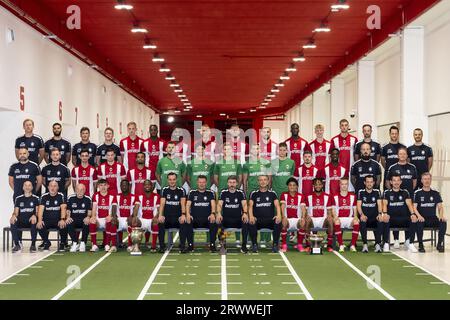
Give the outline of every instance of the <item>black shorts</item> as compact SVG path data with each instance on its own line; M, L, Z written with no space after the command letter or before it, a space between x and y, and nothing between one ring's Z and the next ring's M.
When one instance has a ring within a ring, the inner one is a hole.
M241 229L242 227L242 218L240 215L239 217L235 216L224 216L222 222L221 226L226 229L231 228Z
M408 216L402 215L391 215L389 220L391 229L392 228L409 228L409 227L411 223L411 218L408 214Z
M193 219L192 220L193 227L194 229L199 228L209 228L209 223L210 225L208 218L210 216L192 216Z
M76 216L72 217L73 221L70 225L71 227L76 228L83 228L85 224L84 225L84 220L86 217L79 216Z
M50 216L48 215L43 217L44 227L44 229L58 229L58 222L60 221L60 217L58 216Z
M274 217L260 216L262 217L255 217L256 219L256 227L258 230L263 229L267 229L274 230L274 226L275 222Z
M179 217L180 216L168 215L170 216L165 216L164 228L166 229L170 229L173 228L178 229L180 228Z

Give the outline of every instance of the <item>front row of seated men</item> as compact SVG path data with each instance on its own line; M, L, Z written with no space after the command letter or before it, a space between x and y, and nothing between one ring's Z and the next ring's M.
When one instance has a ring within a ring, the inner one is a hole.
M29 180L23 184L24 194L16 198L14 212L10 221L15 253L22 250L22 228L30 229L32 239L30 251L36 252L36 239L38 231L43 241L39 248L48 251L51 245L48 237L50 229L58 229L60 233L59 250L66 250L69 234L72 241L71 252L85 252L89 233L92 245L90 250L94 252L100 250L97 241L97 231L103 231L103 247L105 251L116 252L118 246L131 248L131 238L127 238L127 245L123 244L123 231L130 232L136 221L145 232L145 244L152 252L156 251L156 241L159 236L159 252L166 252L165 231L172 228L180 230L180 253L192 252L194 248L194 228L210 229L210 252L216 252L217 230L238 229L242 231L241 252L258 252L257 231L263 229L272 230L273 252L287 251L287 233L297 232L297 251L309 251L307 235L324 228L327 233L327 250L332 251L332 239L336 237L340 252L345 251L342 230L352 229L350 251L356 251L356 243L360 232L363 244L362 252L368 252L367 231L372 230L375 236L375 252L386 252L390 250L390 228L401 228L405 230L405 249L417 253L417 248L413 245L416 234L420 252L425 252L423 241L424 228L432 227L439 230L437 251L444 252L444 238L447 226L440 194L431 188L431 174L425 173L421 178L423 186L411 197L407 190L401 189L401 176L393 174L390 179L391 187L382 194L378 189L374 189L374 176L365 176L364 188L356 195L348 191L349 183L347 178L340 179L340 193L332 197L324 192L324 182L317 178L313 180L314 192L306 197L298 192L298 181L293 177L287 181L288 191L281 194L279 199L269 187L269 178L265 175L258 176L259 190L251 192L248 202L243 191L238 189L236 176L228 177L227 188L221 192L217 199L214 193L206 188L208 177L200 175L197 179L198 188L186 195L184 189L177 186L177 174L168 173L168 183L159 196L150 180L144 181L144 194L137 196L131 194L129 180L123 180L120 185L121 193L114 195L109 194L107 180L99 180L97 193L91 198L85 195L85 185L77 184L76 193L66 200L63 194L58 192L58 183L52 180L49 185L49 192L39 198L32 193L33 185ZM399 248L398 236L394 237L394 247ZM247 237L250 236L251 245L247 246ZM78 232L81 228L81 242Z

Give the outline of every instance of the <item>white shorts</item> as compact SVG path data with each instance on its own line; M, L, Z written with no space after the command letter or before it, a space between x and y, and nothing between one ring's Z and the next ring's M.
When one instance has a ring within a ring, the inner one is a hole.
M340 217L339 219L341 227L341 229L347 229L351 228L351 226L353 221L353 217Z
M286 219L288 220L288 230L297 230L298 228L298 223L300 219L298 218L290 218Z
M311 217L313 223L313 227L316 228L323 228L326 217Z
M97 230L102 230L102 231L106 229L106 218L98 218L97 216Z
M141 228L145 230L147 232L152 232L152 220L154 219L148 219L140 218L141 224Z
M127 231L128 229L128 218L122 217L118 217L119 226L118 227L118 231Z

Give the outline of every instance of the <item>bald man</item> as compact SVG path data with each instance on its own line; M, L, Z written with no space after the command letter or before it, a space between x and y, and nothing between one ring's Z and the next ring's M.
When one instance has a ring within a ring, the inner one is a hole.
M86 252L86 244L89 233L89 221L92 214L92 199L86 195L86 187L82 184L77 184L75 191L76 193L70 196L67 201L67 215L66 222L69 235L72 241L72 245L69 252ZM82 228L82 232L81 243L79 240L76 229Z

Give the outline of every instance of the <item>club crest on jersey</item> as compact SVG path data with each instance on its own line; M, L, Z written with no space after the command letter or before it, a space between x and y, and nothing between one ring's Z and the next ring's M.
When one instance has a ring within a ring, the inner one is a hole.
M323 150L322 146L319 146L318 149L320 152Z
M57 205L58 203L57 199L56 201L55 199L54 204Z
M238 199L236 197L235 202L236 203L238 203Z
M83 202L81 206L83 208L85 208L85 204Z
M291 199L290 202L293 203L294 203L294 199Z
M266 197L266 201L269 201L269 197Z
M204 201L208 200L207 199L206 195L205 197L204 195Z
M430 200L431 201L435 200L434 199L431 195Z
M57 171L57 172L58 177L61 173L60 171Z
M372 167L369 167L368 171L369 170L371 172L373 170Z
M374 197L372 197L372 201L375 202L376 198Z
M63 145L61 145L61 149L64 150L65 148L65 146Z
M421 155L425 155L425 151L423 149L421 153L423 154Z
M30 206L34 206L34 202L32 202L31 201Z
M25 173L28 173L30 171L27 169L25 169Z
M335 175L337 175L337 170L335 168L333 171L334 176Z
M411 172L408 168L407 171L408 174L411 173Z
M343 203L345 206L347 202L346 199L343 199Z
M399 200L402 200L404 198L401 196L399 196Z
M34 141L33 143L32 141L30 145L33 147L34 147Z
M174 199L177 200L178 198L177 194L176 196L175 194Z
M375 151L375 147L370 148L373 150L371 151Z
M102 203L104 204L105 203L105 199L102 199Z

